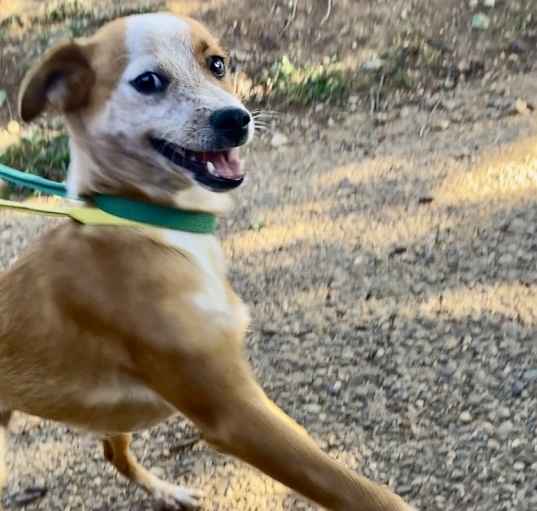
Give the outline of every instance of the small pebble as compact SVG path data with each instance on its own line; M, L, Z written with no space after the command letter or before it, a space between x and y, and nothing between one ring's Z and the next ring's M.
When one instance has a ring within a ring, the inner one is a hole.
M518 471L523 471L525 468L525 464L524 462L516 461L513 466L514 470L520 472Z
M471 414L467 411L464 411L460 414L459 419L462 423L463 423L467 424L472 422L473 420L473 418Z
M280 132L276 132L273 136L271 141L271 145L276 148L281 147L288 144L288 137L282 133Z
M496 431L498 436L502 438L506 438L507 437L512 433L514 429L514 425L511 421L507 420L508 421L505 421L498 427Z
M472 19L472 26L474 29L481 30L487 30L490 26L490 18L486 15L482 13L481 13L474 15Z

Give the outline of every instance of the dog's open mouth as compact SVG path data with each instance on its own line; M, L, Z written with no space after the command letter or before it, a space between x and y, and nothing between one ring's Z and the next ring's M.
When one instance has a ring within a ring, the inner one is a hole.
M180 147L164 139L150 138L150 141L153 148L173 163L191 172L195 180L214 191L225 191L233 189L239 186L244 181L244 174L241 169L241 164L238 147L227 150L217 151L194 151Z

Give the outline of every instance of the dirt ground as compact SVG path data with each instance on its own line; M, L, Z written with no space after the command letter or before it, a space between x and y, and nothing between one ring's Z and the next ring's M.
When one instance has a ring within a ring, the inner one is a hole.
M537 117L531 106L537 104L536 49L532 23L508 26L510 2L498 2L490 18L501 17L503 30L477 35L468 27L474 11L467 2L334 0L330 13L325 2L284 2L216 1L174 2L176 8L189 8L217 29L238 56L242 71L252 76L284 52L303 63L336 53L342 59L353 51L389 47L393 33L406 24L421 28L452 48L435 70L414 62L423 87L404 92L387 90L379 108L370 109L369 94L356 93L343 107L318 104L281 112L275 124L244 151L249 172L247 183L235 193L237 208L222 224L221 236L229 261L231 282L251 309L253 321L247 347L259 379L271 397L307 428L332 455L372 478L390 485L422 511L534 511L537 507ZM5 508L18 509L28 487L45 487L47 495L25 506L29 510L150 510L154 504L105 465L98 441L63 426L20 415L14 421L9 458L10 476ZM167 479L204 489L206 510L253 510L313 509L301 499L244 464L219 455L201 442L183 442L196 435L187 422L176 420L136 436L135 451L145 465ZM0 221L0 260L6 266L47 224L30 217L3 215ZM452 63L462 70L456 87L439 87ZM0 81L13 98L16 70L9 83ZM468 72L470 61L484 64L475 74ZM515 42L526 50L511 52Z

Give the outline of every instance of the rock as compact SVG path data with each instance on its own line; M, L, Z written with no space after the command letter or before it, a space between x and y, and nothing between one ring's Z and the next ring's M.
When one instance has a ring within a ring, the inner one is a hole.
M304 405L304 409L307 413L314 414L318 414L320 413L322 409L320 405L318 404L312 403L314 404L308 404Z
M529 115L531 112L531 108L529 104L525 101L519 98L518 98L513 106L513 108L512 112L515 114L525 115Z
M391 258L392 257L394 256L401 255L407 252L408 249L406 247L402 246L397 246L399 247L395 247L390 253Z
M403 106L400 112L400 117L403 118L408 118L413 112L413 111L410 107L406 106Z
M526 222L522 219L520 218L516 218L510 223L509 227L509 231L517 233L521 233L525 232L528 226Z
M465 475L464 471L463 471L459 469L455 469L452 473L451 475L451 479L455 481L461 481L464 479Z
M430 203L434 202L434 198L429 196L423 196L418 199L418 204L423 205L432 204Z
M476 392L469 394L467 401L468 404L474 406L478 405L482 402L485 397L480 393L474 393Z
M401 485L397 487L397 491L400 495L404 496L408 495L412 493L412 486L410 485Z
M483 5L488 8L494 8L496 4L496 0L483 0Z
M524 382L517 380L515 381L514 381L512 385L511 390L512 397L517 398L521 396L526 386Z
M368 61L362 64L362 69L369 72L381 70L384 67L386 62L378 56L374 56Z
M434 130L439 131L443 131L450 127L450 121L446 119L441 119L436 121L435 121L432 126Z
M493 439L489 439L487 443L487 448L490 450L499 450L500 448L500 443Z
M482 13L477 13L479 14L474 15L472 19L472 28L476 29L477 30L487 30L490 26L490 19L486 14Z
M515 258L510 254L504 254L499 258L498 263L503 266L506 266L511 265L515 262Z
M529 48L528 44L523 41L519 40L515 40L510 44L509 51L511 52L520 55L528 52Z
M506 420L508 421L505 421L498 427L496 431L497 435L501 438L507 438L514 430L514 425L510 420Z
M458 366L456 362L452 360L445 364L446 365L441 365L439 368L439 372L442 376L449 377L450 377L455 374L456 371Z
M487 436L492 436L494 433L494 425L487 421L485 421L480 424L480 428L483 432L487 434Z
M367 263L367 258L361 254L354 259L353 264L355 266L361 266Z
M17 494L12 497L12 501L18 506L24 506L33 502L46 496L47 492L48 491L46 487L30 487Z
M273 136L271 142L272 147L278 148L288 144L288 137L284 134L280 132L276 132Z
M460 414L459 419L462 423L467 424L471 423L473 420L473 418L471 414L467 411L464 411Z
M331 394L336 395L341 391L342 386L342 382L338 380L331 386L330 390Z
M530 382L536 382L537 380L537 368L533 369L530 369L525 371L524 375L524 379Z
M456 337L455 336L451 336L447 338L445 345L447 350L451 351L455 349L460 344L460 340Z
M524 462L518 461L514 463L513 467L515 471L519 472L524 470L526 465L525 464Z
M514 439L511 445L511 446L514 451L518 451L523 449L525 446L525 442L519 438L515 439Z
M457 101L444 99L443 101L442 99L442 105L445 110L449 112L452 112L457 109L460 105Z
M503 419L506 419L510 417L511 415L511 414L510 410L506 407L500 407L497 412L499 417Z

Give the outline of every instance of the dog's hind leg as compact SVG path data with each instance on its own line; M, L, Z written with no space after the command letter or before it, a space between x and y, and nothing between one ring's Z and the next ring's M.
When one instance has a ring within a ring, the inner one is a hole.
M0 410L0 499L1 499L4 487L6 486L8 476L6 462L7 440L8 429L9 423L12 413L11 411ZM0 510L2 509L1 500L0 502Z
M201 496L200 492L186 488L174 485L159 479L139 464L129 449L131 438L131 434L119 434L107 437L103 440L104 454L106 459L124 476L141 487L148 493L165 506L166 509L175 510L194 509L198 507Z

